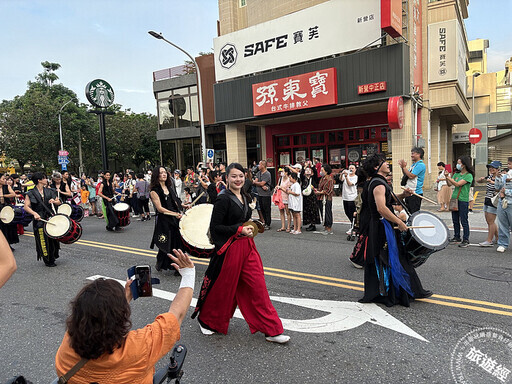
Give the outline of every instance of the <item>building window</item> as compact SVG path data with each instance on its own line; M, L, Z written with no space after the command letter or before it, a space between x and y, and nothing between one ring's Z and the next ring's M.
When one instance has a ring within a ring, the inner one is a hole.
M245 7L246 5L246 0L239 0L239 6L241 7Z
M199 124L199 112L197 90L196 86L175 89L171 91L160 92L158 95L158 107L159 129L166 129L183 127L198 126Z

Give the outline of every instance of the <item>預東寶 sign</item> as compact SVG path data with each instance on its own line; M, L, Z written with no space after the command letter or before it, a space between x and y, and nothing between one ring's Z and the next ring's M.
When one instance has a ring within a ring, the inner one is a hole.
M254 116L298 110L333 104L337 104L337 80L335 67L312 72L290 77L278 79L252 85L253 97L253 114Z

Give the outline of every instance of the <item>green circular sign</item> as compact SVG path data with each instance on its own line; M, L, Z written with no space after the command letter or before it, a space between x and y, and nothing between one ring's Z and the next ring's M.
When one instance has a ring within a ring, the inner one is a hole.
M112 105L114 101L114 91L110 84L104 80L100 79L95 79L87 84L85 91L88 101L92 104L97 107L104 108L108 107Z

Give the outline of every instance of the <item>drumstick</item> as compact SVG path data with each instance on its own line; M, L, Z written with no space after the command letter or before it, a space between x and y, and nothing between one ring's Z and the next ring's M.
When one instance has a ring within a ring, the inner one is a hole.
M54 223L50 222L47 220L45 220L41 218L40 221L42 221L48 224L53 225L57 225Z
M424 229L435 228L435 226L407 226L407 229ZM394 229L398 229L398 227L394 227Z
M436 202L425 197L420 195L413 192L409 192L413 195L425 200L435 205L439 205L440 204ZM404 190L408 189L402 186L401 188Z
M204 191L202 192L200 193L202 194L198 194L200 195L196 197L196 199L192 202L190 207L194 206L197 201L203 196L205 192Z

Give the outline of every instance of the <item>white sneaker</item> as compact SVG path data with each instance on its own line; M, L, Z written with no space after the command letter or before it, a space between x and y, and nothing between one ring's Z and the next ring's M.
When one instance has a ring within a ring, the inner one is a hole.
M206 335L213 335L215 332L205 328L200 325L200 329L203 334Z
M359 269L363 269L363 266L362 266L358 264L357 264L351 260L350 261L355 268Z
M284 335L285 334L281 334L276 336L270 337L266 337L266 340L270 342L273 342L281 344L287 343L290 339L290 336Z
M352 230L350 229L347 231L346 232L347 235L351 235L352 234Z
M497 252L504 253L506 249L506 248L502 246L498 246L497 248Z
M493 246L493 243L491 242L485 241L481 243L479 243L479 246L484 247L489 247Z

